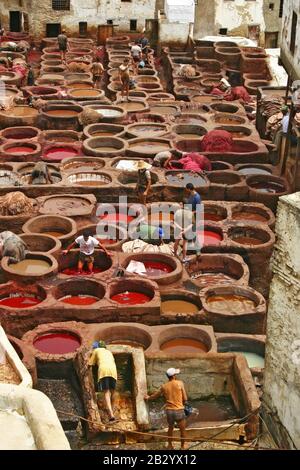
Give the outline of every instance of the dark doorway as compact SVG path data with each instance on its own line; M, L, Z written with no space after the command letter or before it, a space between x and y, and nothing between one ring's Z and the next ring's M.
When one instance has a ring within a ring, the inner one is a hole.
M278 44L278 32L272 32L270 33L266 32L265 35L265 48L277 48Z
M9 12L10 16L10 31L13 32L21 32L21 17L22 13L19 11L11 11Z
M290 46L290 50L293 55L295 51L296 38L297 30L297 15L293 10L292 21L291 31Z
M82 37L86 37L87 35L87 22L79 22L79 36Z
M59 23L49 23L47 24L46 25L46 37L57 37L61 32L61 24Z

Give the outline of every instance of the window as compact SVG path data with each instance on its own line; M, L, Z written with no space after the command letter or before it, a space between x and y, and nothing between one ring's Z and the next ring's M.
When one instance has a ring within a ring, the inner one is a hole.
M60 34L61 30L61 24L59 23L50 23L46 24L46 37L56 37Z
M220 28L219 30L219 34L222 35L227 35L227 28Z
M297 15L293 10L292 20L291 33L290 46L290 50L293 55L295 51L296 36L297 20Z
M280 0L279 13L279 18L282 18L283 12L283 8L284 0Z
M87 35L87 22L79 22L79 36L84 37Z
M130 20L130 31L136 31L137 27L137 20L133 19L135 20Z
M274 3L269 3L269 10L273 11L274 9Z
M70 0L52 0L52 9L55 10L70 10Z
M121 2L131 2L133 0L121 0Z
M113 23L113 20L107 20L107 24L110 25L114 24Z

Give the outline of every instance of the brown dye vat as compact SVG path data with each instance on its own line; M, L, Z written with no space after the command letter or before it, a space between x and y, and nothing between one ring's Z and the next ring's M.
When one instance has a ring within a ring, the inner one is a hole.
M85 207L90 207L90 202L83 198L75 198L71 196L60 196L62 197L56 196L58 197L53 197L46 200L43 204L43 211L47 213L51 213L56 214L59 212L64 213L69 210L76 211L76 210L81 211Z
M136 102L138 101L132 102L133 101L129 101L127 102L117 103L119 107L120 107L126 111L131 112L135 112L143 110L147 107L145 103L141 102Z
M242 211L238 211L233 213L232 214L232 220L245 221L249 222L247 221L261 222L266 223L268 220L268 218L260 214L255 212Z
M129 346L135 348L140 348L144 349L144 346L136 341L124 340L119 339L121 340L116 340L108 341L105 343L112 345L116 345Z
M262 241L253 237L245 236L241 237L235 237L234 240L237 243L244 245L259 245L263 242Z
M169 144L165 143L160 143L148 141L145 141L143 145L137 144L129 144L131 150L135 150L133 151L138 152L144 153L145 152L145 148L148 148L151 153L157 153L165 150L169 150L170 148Z
M41 234L52 236L57 238L62 236L65 235L65 232L53 231L44 231L40 233L43 233Z
M24 106L16 106L6 111L2 111L2 113L8 116L24 117L29 116L34 116L38 114L38 111L35 109L30 107Z
M177 113L177 108L172 106L159 106L154 105L150 106L150 112L155 114L168 115L173 115Z
M215 295L207 297L207 302L212 310L223 313L230 313L239 314L244 313L255 310L256 305L254 301L250 299L240 295L226 294L221 295Z
M245 119L239 116L235 116L229 117L231 116L224 116L220 115L222 116L215 116L214 120L215 120L216 123L232 125L240 124L245 123Z
M72 96L77 97L82 97L86 96L91 97L96 97L102 95L101 91L96 90L88 88L82 88L82 86L81 85L81 89L76 89L71 91Z
M63 164L63 170L66 171L70 170L75 171L80 170L80 172L90 172L94 170L95 171L102 169L105 164L104 160L100 160L96 158L89 160L88 158L84 158L80 160L72 159Z
M64 109L65 110L60 109L54 110L56 109L52 110L45 111L47 114L48 115L56 117L76 117L79 113L80 112L72 110Z
M160 349L170 354L184 353L188 353L207 352L208 350L206 345L200 341L188 338L175 338L177 339L172 339L164 343L160 347Z
M200 288L204 288L210 286L222 284L231 284L235 282L237 278L233 277L221 272L201 272L190 275L191 279L196 280L197 280L197 284Z
M29 258L15 264L9 264L9 266L10 270L18 274L25 275L23 276L34 275L45 274L49 269L51 266L49 263L43 260L39 259L31 259Z
M199 311L199 307L195 304L189 301L183 300L166 300L161 302L161 310L163 314L170 315L175 315L179 313L194 314L195 314Z

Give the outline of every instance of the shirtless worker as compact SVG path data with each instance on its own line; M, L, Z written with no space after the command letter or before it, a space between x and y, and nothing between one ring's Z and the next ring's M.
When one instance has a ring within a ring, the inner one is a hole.
M64 62L65 62L66 56L66 52L68 48L68 39L66 35L66 31L63 29L61 33L62 34L59 34L57 38L59 49L61 56L61 61Z
M148 168L148 165L142 160L140 160L137 165L138 171L138 178L136 188L136 190L139 196L140 202L141 204L145 205L147 201L147 197L148 197L151 186L151 174Z
M101 85L101 80L104 70L104 68L101 62L99 57L96 57L95 61L92 65L92 71L93 75L94 87L99 89Z
M129 59L125 58L123 62L119 67L119 78L121 82L122 86L121 91L122 99L124 98L124 94L126 93L126 97L128 102L129 93L130 75L129 69L130 65Z

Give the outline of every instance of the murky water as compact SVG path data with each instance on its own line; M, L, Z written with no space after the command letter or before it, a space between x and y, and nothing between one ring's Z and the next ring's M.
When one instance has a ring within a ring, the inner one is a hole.
M170 314L175 315L179 313L194 314L198 312L199 308L197 305L191 302L184 300L166 300L161 302L161 310L163 314Z
M41 275L47 272L51 266L47 261L40 259L31 259L29 258L15 264L9 264L9 268L14 272L25 276L28 275Z
M207 302L211 310L217 311L223 313L234 313L239 314L247 312L252 312L255 308L255 302L248 298L240 295L226 294L221 295L214 295L207 298Z

